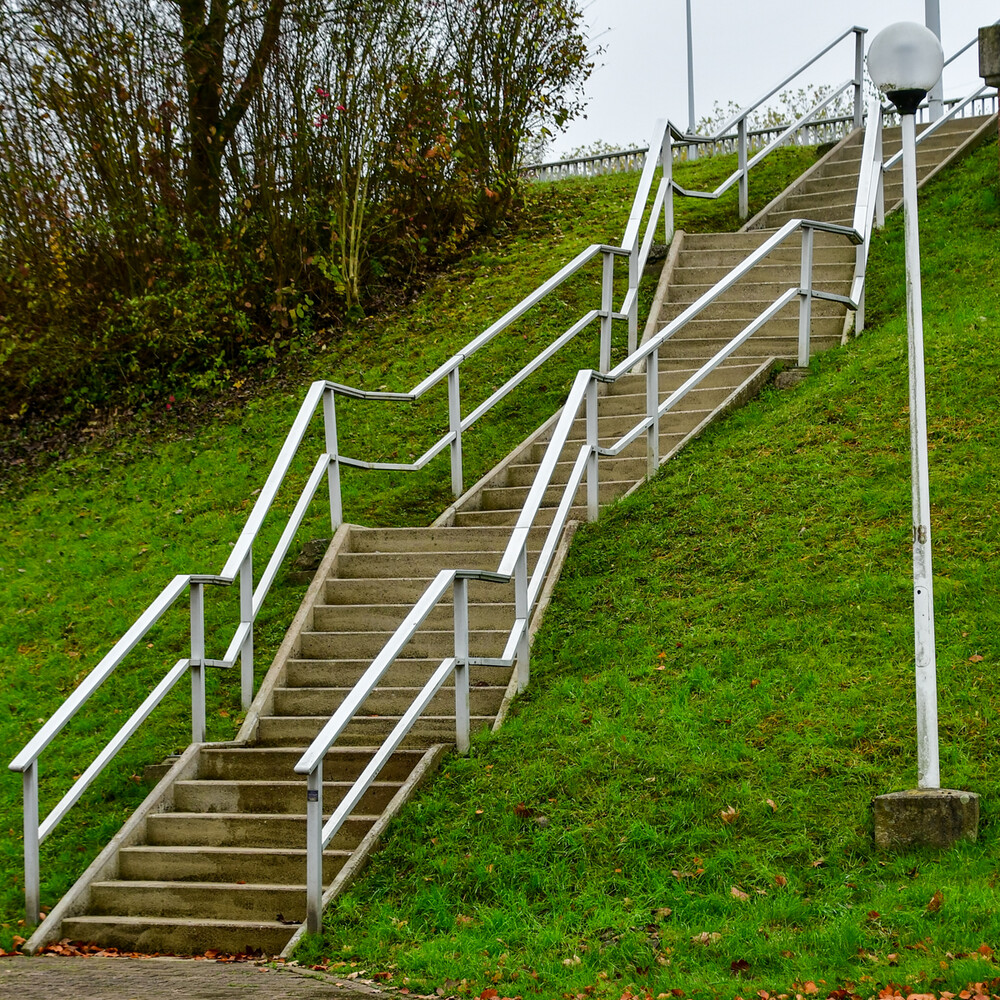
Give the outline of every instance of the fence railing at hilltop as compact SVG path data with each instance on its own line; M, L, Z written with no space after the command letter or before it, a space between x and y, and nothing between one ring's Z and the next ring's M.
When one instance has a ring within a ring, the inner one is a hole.
M640 172L644 167L648 146L550 162L522 167L521 175L530 180L549 181L574 176L592 177L621 172ZM840 140L854 128L854 115L819 120L809 123L784 141L786 145L810 146ZM674 162L690 159L693 150L697 150L697 157L738 152L738 134L734 132L717 138L686 136L687 142L675 140L671 147ZM974 117L997 113L997 93L977 98L961 107L955 117ZM764 148L786 129L788 125L778 125L771 128L747 131L747 145L750 152ZM928 121L928 107L925 103L918 111L918 123ZM893 124L894 110L886 107L882 113L887 124ZM943 102L946 110L953 108L961 99L950 99Z

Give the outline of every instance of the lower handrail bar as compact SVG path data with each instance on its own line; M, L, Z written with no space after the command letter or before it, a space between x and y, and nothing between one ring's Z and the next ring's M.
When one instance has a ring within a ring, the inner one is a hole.
M285 557L304 519L317 490L330 465L331 456L324 452L318 458L289 520L253 594L252 615L256 618Z
M139 727L186 673L190 663L189 658L179 659L122 726L39 826L38 843L42 843Z
M600 310L590 310L570 327L558 338L481 404L468 414L461 422L462 433L469 428L498 402L524 381L555 354L560 349L572 340L600 315Z
M458 437L455 431L450 431L445 434L416 460L412 463L384 463L364 461L341 455L338 459L341 465L368 470L389 471L420 471Z
M9 771L22 772L36 761L38 757L65 726L93 693L111 674L125 657L145 636L148 631L176 601L187 588L191 577L187 575L177 575L163 589L142 614L34 736L9 765Z
M590 449L582 444L543 545L536 562L528 587L528 608L533 608L536 603L569 516L577 491L582 483L586 472Z

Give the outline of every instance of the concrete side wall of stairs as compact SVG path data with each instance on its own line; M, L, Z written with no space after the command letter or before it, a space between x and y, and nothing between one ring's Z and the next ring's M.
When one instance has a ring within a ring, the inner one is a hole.
M552 433L553 417L426 529L380 529L343 525L329 548L235 743L191 747L29 942L30 949L59 936L133 951L193 953L205 951L278 953L287 947L305 916L305 782L293 772L294 764L440 568L495 568ZM768 236L767 229L797 215L850 223L861 139L853 135L837 146L738 234L679 234L666 262L648 332L661 328ZM454 741L454 693L446 688L415 727L323 856L327 900L358 872L390 821ZM444 605L427 620L324 760L324 804L328 810L339 801L441 658L453 654L450 606ZM798 314L793 308L766 326L663 420L659 453L665 461L715 419L759 390L777 364L796 357ZM662 399L693 373L782 290L799 285L799 249L788 245L663 346L658 385ZM479 582L470 585L472 655L497 655L513 621L513 587ZM608 442L638 420L645 408L645 375L625 376L599 399L599 437ZM512 694L511 675L507 668L472 667L472 725L495 728ZM607 503L638 487L648 474L644 441L601 463L601 503ZM816 286L846 294L853 272L854 248L818 233ZM956 126L922 153L921 174L929 176L992 127L992 120ZM844 307L817 302L813 312L813 351L841 344ZM553 486L528 546L533 564L562 489ZM564 484L585 432L580 416L555 475ZM585 498L580 490L571 516L586 519Z

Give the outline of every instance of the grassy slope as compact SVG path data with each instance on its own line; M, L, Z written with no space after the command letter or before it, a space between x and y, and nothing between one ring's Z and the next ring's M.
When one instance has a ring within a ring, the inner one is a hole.
M146 425L138 421L40 472L9 469L0 485L0 674L4 692L0 714L0 758L8 762L174 574L220 570L306 389L269 391L266 385L248 404L214 407L222 416L199 428L194 400L177 399ZM332 350L296 361L320 376L369 388L408 389L592 241L620 241L634 192L635 174L534 187L525 216L509 233L481 241L401 312L373 318L345 333ZM43 847L43 903L51 905L68 887L147 790L137 782L143 766L188 743L188 696L183 682ZM41 760L43 808L48 809L184 649L187 610L179 606L129 659ZM466 482L473 482L559 404L576 369L595 360L594 338L533 379L508 405L465 436ZM465 412L482 399L583 310L595 307L600 263L564 286L549 311L534 313L463 370ZM345 475L345 512L350 520L374 524L426 523L448 503L446 457L419 474ZM388 460L418 452L446 428L440 417L444 396L440 390L425 408L345 406L339 413L340 445L348 453ZM0 923L0 948L8 948L23 906L19 778L7 772L0 786ZM298 604L302 590L278 584L257 623L257 676L262 675ZM239 719L237 677L209 672L210 737L230 738ZM758 208L813 159L809 150L788 149L756 172L750 189ZM678 212L678 224L694 229L726 225L734 216L735 190L718 204L690 203ZM221 652L234 621L233 594L209 593L210 654ZM685 167L685 185L715 184L734 167L730 156ZM318 505L300 538L330 533ZM273 545L281 527L269 522L265 536ZM299 463L292 478L301 483L310 460ZM281 509L289 512L295 497L285 496Z
M327 917L325 940L304 953L334 969L366 969L414 991L511 996L752 996L759 990L826 994L836 986L870 996L893 981L908 991L951 990L998 976L990 949L1000 950L998 638L1000 634L997 421L1000 399L997 324L1000 306L996 148L990 145L921 197L943 782L982 793L980 841L947 851L881 856L873 849L871 801L876 794L915 785L906 341L902 293L902 218L894 216L874 246L868 295L870 327L859 341L814 361L812 377L794 391L769 391L689 447L648 486L580 531L534 648L532 686L498 736L479 740L470 759L456 759L399 821L387 848Z

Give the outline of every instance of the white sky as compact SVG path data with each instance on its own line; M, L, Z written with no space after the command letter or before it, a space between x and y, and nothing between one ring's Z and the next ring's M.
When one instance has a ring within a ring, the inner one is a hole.
M901 20L924 21L926 0L692 0L692 21L696 120L711 112L715 101L724 105L731 99L743 106L755 100L844 30L855 25L869 28L868 41L886 25ZM645 145L655 120L666 116L682 127L688 125L685 0L581 0L593 45L604 47L586 87L587 117L571 123L568 130L551 141L546 159L555 159L578 147L601 141L624 147ZM1000 0L940 0L942 43L947 57L975 36L978 28L1000 19ZM853 74L853 41L846 40L804 74L794 85L838 84ZM978 45L945 71L945 97L965 95L978 83Z

